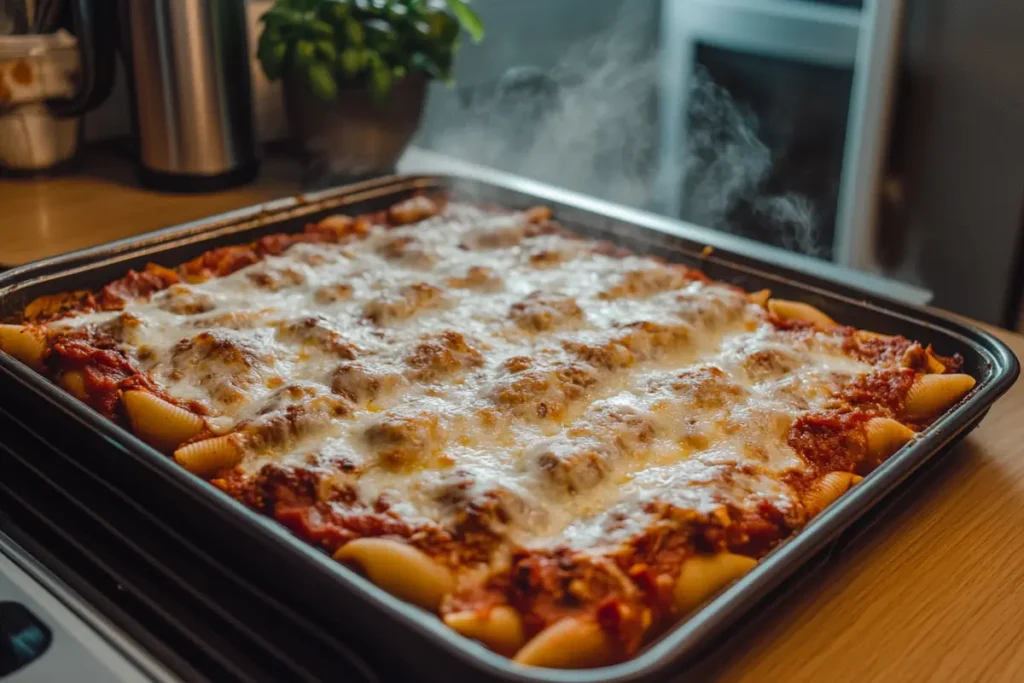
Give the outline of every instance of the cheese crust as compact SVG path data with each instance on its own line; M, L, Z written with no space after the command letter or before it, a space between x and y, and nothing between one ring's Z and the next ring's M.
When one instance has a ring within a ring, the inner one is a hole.
M506 211L420 196L372 216L327 218L298 235L273 235L253 244L214 250L180 267L151 266L94 293L80 292L36 301L26 309L22 324L3 326L0 348L25 360L247 506L260 511L405 599L438 612L453 628L529 665L590 666L622 660L736 578L968 392L974 379L955 373L958 363L912 341L843 327L814 309L747 293L688 268L577 237L556 224L547 210Z

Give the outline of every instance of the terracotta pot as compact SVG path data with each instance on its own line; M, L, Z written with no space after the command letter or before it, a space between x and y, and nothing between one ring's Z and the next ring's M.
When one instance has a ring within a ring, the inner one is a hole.
M283 82L286 114L292 138L300 147L311 166L310 171L315 175L354 179L390 173L417 129L424 109L428 79L417 74L397 82L385 103L377 105L366 87L341 88L337 101L328 103L312 97L305 85L292 78L285 78Z

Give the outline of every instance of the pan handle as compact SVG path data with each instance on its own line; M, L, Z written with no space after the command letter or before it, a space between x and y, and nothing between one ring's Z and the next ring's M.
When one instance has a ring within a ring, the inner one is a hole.
M98 106L109 96L114 84L115 72L115 52L114 45L116 16L112 10L116 4L113 0L70 0L70 26L77 39L80 64L80 84L76 93L70 98L54 99L47 102L50 112L59 117L72 117L79 116Z

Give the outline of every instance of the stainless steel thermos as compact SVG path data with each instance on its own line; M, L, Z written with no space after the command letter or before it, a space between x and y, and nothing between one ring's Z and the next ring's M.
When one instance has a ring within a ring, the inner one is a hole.
M139 178L144 185L160 189L189 192L221 189L253 180L258 171L252 103L249 48L247 39L245 0L120 0L120 44L132 95L133 123L138 144Z

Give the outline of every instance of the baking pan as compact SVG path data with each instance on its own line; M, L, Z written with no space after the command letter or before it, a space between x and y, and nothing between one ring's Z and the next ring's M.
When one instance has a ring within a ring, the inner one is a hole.
M727 250L709 249L683 224L532 183L528 189L471 177L406 176L385 178L254 207L33 264L0 275L0 319L13 315L38 296L76 289L95 289L148 261L174 266L216 246L247 242L267 233L295 231L331 213L377 211L418 191L450 191L454 199L496 204L515 209L544 204L554 209L555 218L571 231L702 269L708 276L752 290L769 287L776 296L808 302L842 323L886 334L900 334L964 358L963 370L979 380L970 395L799 532L771 552L746 576L627 662L602 669L562 671L521 667L446 628L435 616L400 601L293 536L276 523L249 510L96 413L20 363L0 353L0 394L62 447L80 451L83 465L166 516L169 522L211 552L230 553L276 587L276 597L322 618L373 658L383 656L413 679L586 683L659 680L674 672L683 680L729 629L738 627L755 607L774 597L785 582L790 586L810 560L818 560L839 535L887 497L911 474L977 425L993 402L1014 383L1020 364L1009 349L989 333L927 309L901 304Z

